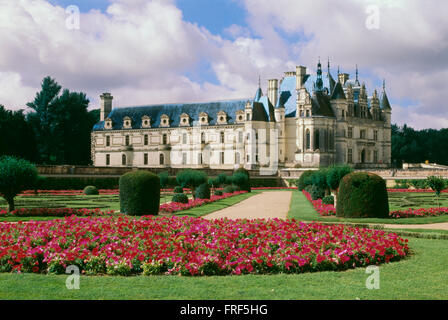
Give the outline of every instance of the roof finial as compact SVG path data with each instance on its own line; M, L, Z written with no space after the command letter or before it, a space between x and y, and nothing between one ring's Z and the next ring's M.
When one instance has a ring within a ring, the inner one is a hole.
M259 80L258 83L260 89L261 87L261 77L259 74Z
M338 64L338 76L340 73L340 68Z
M385 92L385 79L383 79L383 92Z
M356 63L356 80L358 83L358 76L359 72L358 71L358 66Z
M328 73L330 73L330 59L328 56L328 66L327 64L328 69Z

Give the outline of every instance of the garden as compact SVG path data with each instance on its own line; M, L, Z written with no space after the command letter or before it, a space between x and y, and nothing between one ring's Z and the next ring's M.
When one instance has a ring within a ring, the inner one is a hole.
M428 219L444 217L405 218L389 217L389 210L409 209L401 205L406 201L414 204L413 209L420 209L419 197L430 209L435 196L429 192L406 198L406 193L395 191L386 206L375 197L370 205L363 197L363 207L382 211L382 216L374 217L358 212L358 207L343 196L344 187L356 195L355 187L363 186L383 198L392 193L377 191L383 184L378 178L359 176L348 179L353 173L345 167L331 167L321 171L304 187L297 181L298 191L294 188L283 191L271 186L270 190L293 193L288 219L228 220L207 220L200 217L266 191L252 188L249 174L243 169L236 170L232 175L222 175L212 178L197 170L185 170L178 173L175 188L167 188L167 173L156 175L146 171L136 170L121 176L118 188L100 189L90 185L82 190L49 190L33 188L29 181L38 180L35 168L21 159L0 158L0 193L4 199L0 204L0 222L0 233L0 296L5 298L42 299L149 299L211 299L271 299L275 290L277 298L289 299L320 298L389 298L400 291L403 298L448 297L444 292L438 295L433 292L448 275L440 263L448 262L448 255L433 252L445 251L447 241L410 238L388 231L351 225L319 222L332 220L351 221ZM365 290L364 267L379 264L387 291L369 292ZM83 290L70 291L65 288L66 268L75 265L81 270ZM421 282L428 286L419 291L405 279L414 272L422 272ZM316 181L325 182L328 187L314 200ZM436 196L441 207L447 199L442 191ZM342 203L345 214L336 214ZM110 289L98 291L98 286Z

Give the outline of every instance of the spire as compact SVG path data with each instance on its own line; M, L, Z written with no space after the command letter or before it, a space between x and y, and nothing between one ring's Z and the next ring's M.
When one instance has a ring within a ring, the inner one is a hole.
M359 75L358 66L356 63L356 78L355 82L357 86L358 85L359 87Z
M329 95L331 96L332 93L336 84L336 83L332 76L331 77L330 68L330 59L328 56L328 73L327 75L329 79Z
M318 63L317 68L317 78L316 82L314 86L315 91L318 92L322 92L323 90L322 70L321 62L320 61L320 57Z
M391 110L391 107L386 94L385 87L385 81L383 78L383 90L381 99L380 103L380 107L385 110Z

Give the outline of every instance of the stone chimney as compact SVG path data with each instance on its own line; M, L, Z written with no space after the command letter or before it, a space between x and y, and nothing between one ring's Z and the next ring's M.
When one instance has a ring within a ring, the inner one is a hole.
M275 107L277 102L278 96L278 80L276 79L271 79L269 80L268 81L268 97L273 106Z
M338 74L338 79L341 84L341 85L345 85L346 81L349 80L349 74L345 73L342 73Z
M112 105L113 95L112 97L110 93L102 93L104 94L100 95L101 102L100 111L100 121L104 121L105 119L109 114L112 110Z
M306 72L306 67L304 66L297 66L296 69L296 89L298 90L304 87Z

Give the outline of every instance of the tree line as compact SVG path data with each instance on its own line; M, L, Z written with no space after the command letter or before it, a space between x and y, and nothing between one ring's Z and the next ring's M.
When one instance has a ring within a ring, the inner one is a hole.
M88 111L89 101L84 92L72 92L67 89L63 89L53 78L45 77L42 82L40 91L36 93L34 100L26 104L29 110L10 111L0 104L0 156L5 155L13 156L25 159L37 164L58 165L91 165L90 136L93 125L99 121L99 110Z

